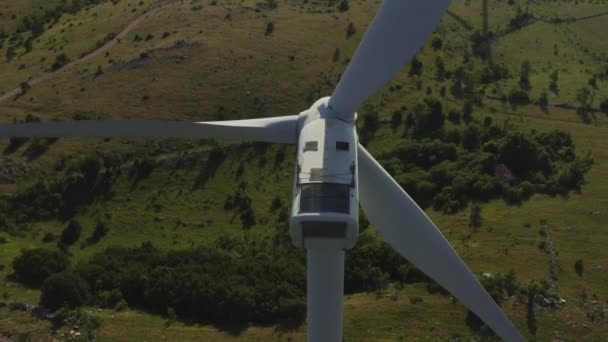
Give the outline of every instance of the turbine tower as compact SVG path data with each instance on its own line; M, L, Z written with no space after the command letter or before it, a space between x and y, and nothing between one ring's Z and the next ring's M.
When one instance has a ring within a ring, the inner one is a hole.
M318 100L308 109L297 115L258 119L215 122L132 121L89 121L7 124L0 125L0 137L142 137L165 138L170 137L232 139L291 144L297 144L297 158L293 188L293 201L290 222L290 235L294 246L307 249L308 341L342 341L344 268L344 252L356 244L358 233L358 210L360 205L383 237L394 249L456 297L506 341L524 341L509 319L484 289L431 220L358 141L355 124L357 109L361 103L388 82L415 54L435 28L449 4L450 0L384 0L379 10L332 95Z

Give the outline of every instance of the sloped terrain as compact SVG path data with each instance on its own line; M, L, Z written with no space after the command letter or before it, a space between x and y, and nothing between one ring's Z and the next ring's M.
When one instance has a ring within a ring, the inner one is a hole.
M608 194L607 116L602 106L608 99L607 41L599 34L608 22L607 1L488 1L486 13L482 1L454 1L434 35L416 57L422 68L410 65L359 110L360 137L409 192L426 193L420 185L435 162L425 168L406 159L390 160L404 144L436 139L450 143L448 131L469 132L474 125L482 132L493 125L531 135L559 129L570 134L574 147L571 152L583 159L588 152L594 163L582 173L584 184L555 191L538 190L513 202L508 190L485 197L470 197L451 212L429 200L426 210L477 276L515 273L520 293L502 295L504 308L522 333L540 340L599 340L608 333L605 311L608 307L606 235ZM378 7L378 1L350 0L348 11L338 11L338 1L284 1L259 3L255 1L122 1L96 1L73 12L63 13L54 24L47 23L26 48L31 31L15 33L24 17L58 5L52 2L6 1L0 5L0 31L10 35L0 40L0 93L21 87L26 93L0 101L1 122L30 119L135 118L182 120L234 119L295 114L331 92ZM25 247L58 250L57 242L71 219L83 226L78 241L67 248L73 267L112 247L139 248L144 241L165 252L213 245L227 236L258 241L284 236L293 174L294 147L207 141L94 139L61 139L54 141L2 142L2 177L3 200L0 257L3 301L38 304L41 291L14 280L12 263ZM486 332L467 320L467 310L423 281L400 280L389 267L375 265L378 238L372 227L365 231L361 247L349 253L352 270L358 260L372 260L358 280L366 289L348 294L345 307L345 340L440 340L486 336ZM194 322L179 315L126 305L116 310L97 304L84 309L100 319L95 335L101 340L165 339L170 340L305 340L305 322L287 327L280 321L227 327L215 322ZM0 307L0 334L42 339L67 333L69 325L55 331L49 322ZM40 179L60 187L87 176L86 157L96 154L103 160L93 178L109 180L103 192L93 186L73 193L56 206L53 186L34 187ZM443 115L439 129L416 136L422 99L429 96L441 102ZM96 50L145 13L151 13L111 48L66 70L62 66ZM553 297L567 300L556 310L537 297L530 309L531 283L548 288ZM484 147L466 148L459 142L458 157L479 154ZM54 67L57 72L40 83L24 87L21 83L49 73ZM481 206L481 226L471 227L473 205ZM565 158L555 162L553 177L561 178ZM99 221L109 228L93 239ZM294 251L296 266L304 251ZM14 47L15 55L6 59L9 47ZM56 240L43 242L50 233ZM347 33L351 22L356 32ZM374 276L385 280L369 282ZM499 144L502 138L490 135Z

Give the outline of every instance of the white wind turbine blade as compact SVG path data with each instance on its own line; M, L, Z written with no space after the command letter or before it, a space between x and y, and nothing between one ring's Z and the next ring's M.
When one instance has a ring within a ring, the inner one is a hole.
M360 203L370 221L393 248L451 293L488 325L499 336L506 341L525 341L517 329L480 284L435 225L409 196L365 149L359 144L358 154L359 168L359 189Z
M359 105L387 82L415 55L438 24L441 17L448 7L450 0L385 0L374 19L332 95L329 104L336 114L346 120L352 121L354 113Z
M298 116L284 116L279 117L243 120L207 122L154 121L136 120L119 120L52 122L13 124L0 124L0 137L122 137L126 138L139 137L162 138L195 138L228 139L265 142L294 144L297 142L298 130Z

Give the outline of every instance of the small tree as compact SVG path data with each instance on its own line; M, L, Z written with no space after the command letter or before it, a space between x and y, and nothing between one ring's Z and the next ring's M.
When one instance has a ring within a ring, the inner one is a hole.
M73 244L80 238L81 230L82 232L82 227L78 221L73 219L71 220L63 231L60 240L60 245L68 246Z
M270 212L274 213L275 212L280 209L283 205L281 198L277 196L275 196L275 197L271 203L270 210Z
M422 73L423 65L421 61L419 60L417 56L414 56L411 61L410 64L410 68L408 72L408 74L410 77L415 75L420 76Z
M469 219L469 227L473 228L474 229L481 227L482 223L482 219L481 214L482 210L480 205L478 204L473 204L471 208L471 211Z
M338 62L340 59L341 53L340 48L335 48L334 53L332 59L333 62Z
M51 275L43 284L41 290L40 304L45 307L54 311L62 307L76 308L86 304L90 295L90 291L87 282L78 275L72 272L67 271Z
M254 211L253 210L249 205L246 209L241 212L240 217L241 222L244 229L249 229L254 225L256 224L256 220Z
M101 240L104 236L106 236L109 231L109 228L105 222L99 221L98 221L92 234L87 240L88 243L96 243Z
M558 79L559 81L559 71L557 70L555 70L551 73L550 78L550 83L549 87L550 91L557 95L559 94Z
M531 86L530 80L529 75L530 77L531 67L529 61L524 61L521 66L519 84L522 90L530 90Z
M31 88L30 84L26 81L22 82L20 84L21 95L23 95L27 93L30 89Z
M513 296L517 293L518 285L515 272L512 268L503 279L503 285L505 290L509 296Z
M347 32L346 33L347 39L351 38L356 32L356 29L353 23L351 22L349 22L349 24L347 28Z
M52 66L52 70L57 70L68 64L70 61L66 54L62 53L56 57L55 61Z
M574 268L575 272L580 276L578 277L582 277L582 275L584 271L584 267L582 259L578 259L575 263L574 266Z
M56 240L56 236L52 233L50 232L48 232L43 236L42 241L43 242L47 243L52 242Z
M98 77L104 74L103 70L102 69L101 65L99 65L94 75L96 77Z
M9 62L14 58L16 54L15 49L13 46L9 46L6 51L5 55L8 62Z
M589 88L585 87L582 88L578 90L576 98L580 105L583 109L587 109L591 104L592 100L592 94Z
M340 3L338 8L340 12L344 12L349 10L349 4L348 0L342 0L342 2Z
M543 91L540 96L539 101L539 105L542 111L543 110L545 112L547 111L549 102L547 92L543 90Z
M69 260L65 254L59 251L40 248L35 249L22 250L20 255L14 259L12 265L17 279L21 282L29 286L36 287L40 286L47 277L54 273L60 272L67 268L69 264Z
M441 56L438 56L436 59L435 63L436 67L436 75L437 79L441 81L444 79L446 70L445 67L445 65Z
M274 31L275 30L275 26L273 22L268 22L266 27L265 34L267 36L271 35Z
M457 111L453 109L449 111L448 116L448 120L455 124L460 124L461 114Z
M173 324L177 321L177 317L175 309L171 307L169 307L167 311L167 320L166 325L169 326Z
M393 131L396 131L398 127L402 124L402 112L399 110L397 110L393 112L391 119L391 127Z
M32 51L33 45L33 40L31 36L30 38L28 38L24 44L25 49L26 53L28 53Z
M471 123L473 119L472 115L473 109L473 104L471 101L467 101L463 104L462 115L462 120L467 124Z
M608 98L606 99L600 103L600 110L604 113L608 115Z
M436 36L436 37L433 38L431 44L432 48L436 51L441 50L442 46L442 40L441 38Z

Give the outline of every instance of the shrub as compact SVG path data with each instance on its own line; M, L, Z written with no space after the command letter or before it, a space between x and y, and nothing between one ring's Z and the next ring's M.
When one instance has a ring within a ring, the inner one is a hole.
M529 90L531 87L530 79L529 77L531 70L531 66L529 62L530 61L524 61L521 66L519 84L521 89L525 90Z
M56 240L56 236L52 233L50 232L48 232L43 236L42 241L46 243L52 242Z
M90 291L88 285L85 280L75 273L68 271L50 275L43 283L41 290L40 304L50 310L55 311L62 307L73 309L86 304L90 296Z
M349 4L348 0L342 0L338 7L338 8L340 12L344 12L349 10Z
M410 63L410 68L408 72L408 74L410 77L415 75L420 76L422 75L423 65L416 55L412 58L412 59Z
M265 35L267 36L271 35L274 31L275 30L275 26L273 22L268 22L265 31Z
M543 91L540 96L539 101L539 105L542 110L546 112L548 108L549 103L548 96L546 91Z
M391 127L393 130L394 131L401 126L402 122L402 112L399 110L395 110L397 111L394 111L391 117Z
M29 145L24 152L24 156L25 156L31 159L34 159L45 153L48 149L49 145L48 140L39 138L35 138L33 139L32 139Z
M559 70L554 70L550 75L550 83L549 87L550 91L557 95L558 93L559 95L558 79L559 81Z
M578 277L582 277L582 276L584 269L583 261L580 259L579 259L575 262L574 267L575 272L580 276Z
M94 75L94 77L98 77L104 74L103 70L102 69L101 65L99 65Z
M346 35L347 39L351 38L356 32L356 29L353 23L351 22L349 22L349 24L347 28Z
M28 249L22 250L20 255L14 259L12 263L16 278L20 282L28 286L34 287L38 287L42 284L44 280L52 274L65 270L69 266L69 261L66 255L60 251L56 251L40 248L35 249Z
M92 234L87 240L88 243L91 244L99 242L99 240L105 236L106 236L109 231L109 228L105 222L99 221L98 221Z
M340 59L341 52L340 48L335 48L334 53L332 59L333 62L338 62Z
M530 103L531 101L528 95L525 91L513 89L509 94L508 99L509 103L513 105L526 105Z
M448 117L447 117L449 121L455 124L460 124L460 122L461 114L457 111L453 109L448 112Z
M482 212L481 206L478 204L473 204L471 208L471 211L469 219L469 227L476 229L480 227L481 227L482 223L481 210Z
M17 150L24 144L29 140L29 138L23 137L11 137L9 140L9 145L5 148L4 153L6 154L10 154L16 151Z
M66 55L62 53L56 57L55 61L51 67L52 70L57 70L68 64L70 61L70 59Z
M600 103L600 110L604 113L608 115L608 98L606 99Z
M442 46L442 40L440 37L434 36L431 43L432 48L436 51L441 50Z

